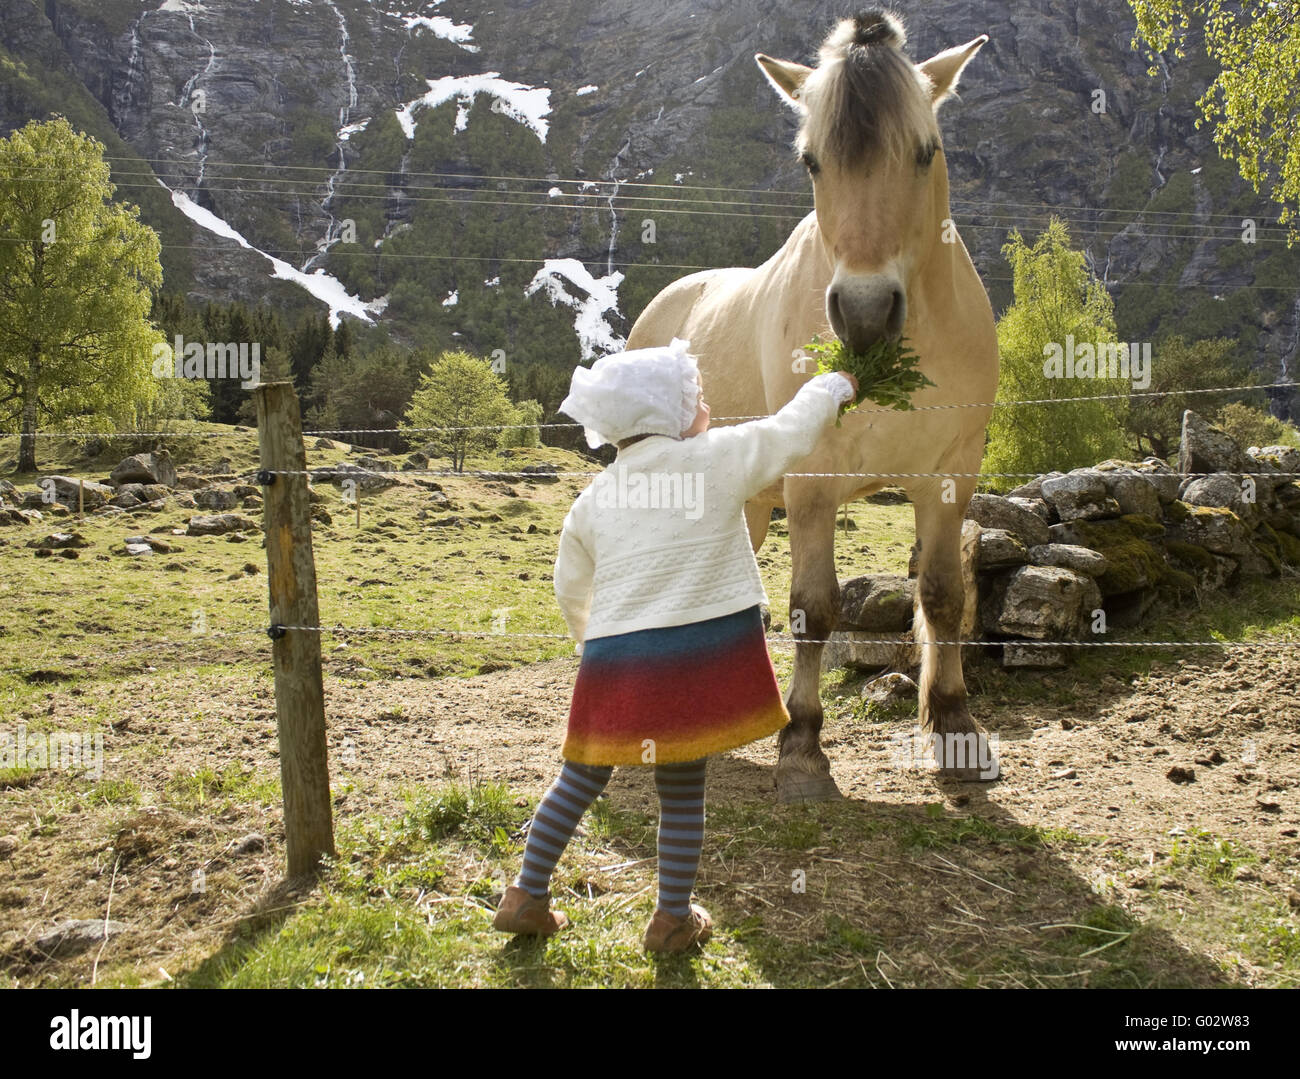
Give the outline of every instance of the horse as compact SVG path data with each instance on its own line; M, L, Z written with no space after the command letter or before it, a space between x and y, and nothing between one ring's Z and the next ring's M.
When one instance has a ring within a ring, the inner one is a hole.
M871 10L839 21L822 44L816 68L758 53L754 58L773 89L801 118L794 148L811 178L815 205L776 253L758 268L715 268L679 279L658 294L637 319L628 337L628 349L665 345L675 336L689 341L715 414L739 416L774 413L815 371L799 347L830 331L856 353L883 339L904 338L919 357L918 369L935 383L912 396L915 407L954 404L979 406L915 411L851 410L792 472L861 474L826 477L788 475L746 503L745 518L754 551L763 543L774 506L787 510L793 574L789 603L796 662L786 700L791 722L781 731L774 780L780 802L842 798L819 740L824 718L818 690L823 643L837 624L841 598L833 560L837 508L886 486L882 473L939 473L898 478L912 504L919 543L916 636L922 655L918 712L940 776L966 780L993 778L998 767L968 709L958 641L965 594L960 555L962 524L983 456L986 425L997 388L999 358L991 303L950 217L948 173L936 113L987 38L985 34L915 65L904 53L905 31L896 14ZM982 768L952 749L971 746L979 739Z

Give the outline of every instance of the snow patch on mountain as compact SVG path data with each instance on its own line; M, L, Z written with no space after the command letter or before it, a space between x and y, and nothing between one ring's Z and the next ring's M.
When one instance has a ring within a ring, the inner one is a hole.
M607 312L619 316L617 290L624 278L623 273L615 272L598 279L578 260L571 258L547 259L525 290L525 298L544 290L553 305L560 303L575 309L575 328L584 360L592 360L600 353L621 351L625 344L624 339L613 331L607 320ZM585 298L574 295L564 286L566 281L587 294Z
M223 238L234 241L242 247L268 260L272 265L272 278L290 281L300 286L328 307L330 325L337 329L340 314L345 312L370 323L387 305L385 299L367 302L349 293L340 281L320 270L308 274L255 247L240 233L220 217L194 202L180 190L172 190L159 179L159 185L168 191L175 207L201 228Z
M467 127L470 109L477 94L489 94L493 99L493 109L528 127L544 143L549 130L550 92L549 88L537 88L503 79L498 72L487 72L480 75L457 77L450 76L425 80L430 88L427 93L405 104L395 112L398 121L407 139L413 139L416 128L415 111L435 107L453 99L459 103L454 130L463 131Z

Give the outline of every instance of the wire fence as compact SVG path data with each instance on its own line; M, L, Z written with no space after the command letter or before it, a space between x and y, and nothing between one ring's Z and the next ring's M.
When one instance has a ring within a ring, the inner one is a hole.
M210 647L214 641L270 641L293 631L349 638L380 638L392 640L457 640L471 638L557 642L570 640L568 632L526 632L443 627L415 629L401 627L294 624L193 633L187 638L153 640L133 647L79 654L79 661L111 662L145 654L156 656L183 648ZM765 639L770 647L826 646L854 641L887 648L967 647L1013 649L1220 649L1289 652L1300 646L1300 640L1149 639L1115 640L973 638L952 640L929 640L912 636L883 636L810 638L806 635L767 633ZM277 476L299 475L318 480L381 478L390 480L418 476L501 479L508 478L546 482L556 478L590 478L602 472L534 468L530 471L501 469L472 471L408 467L401 470L371 469L349 464L345 471L335 464L300 470L245 469L231 474L247 483L264 485ZM1032 473L856 472L790 472L792 478L923 479L1035 479ZM132 517L138 513L156 511L177 502L176 492L127 507L102 506L85 515L92 519ZM1016 402L957 403L925 407L932 409L1016 405L1049 405L1092 400L1108 400L1127 395L1100 395L1088 397ZM392 433L392 429L340 429L304 432L305 438L368 433ZM461 430L496 430L539 425L494 425L469 428L414 428L411 433L438 433ZM1268 470L1239 475L1286 481L1300 476L1298 472ZM1188 393L1235 393L1270 388L1250 385L1179 392ZM75 437L142 437L138 432L76 432ZM1161 474L1182 479L1204 477L1221 473L1169 471ZM257 433L252 428L213 435L247 437ZM29 526L23 534L47 530L50 526L43 521ZM250 520L240 531L265 532L261 525ZM195 505L182 508L224 512L218 508ZM51 646L51 651L66 651L67 645ZM727 417L739 421L764 417ZM160 432L159 437L170 437L175 432ZM1300 383L1280 383L1276 386L1294 386ZM1165 396L1157 391L1143 396ZM578 424L540 425L572 427Z
M1300 387L1300 381L1279 381L1271 383L1192 389L1141 391L1131 393L985 402L957 402L915 406L905 412L923 412L973 408L996 408L1076 404L1090 402L1216 394L1260 392L1269 390ZM303 431L303 438L333 437L344 435L393 435L440 434L479 431L576 428L583 425L571 422L423 427L346 428ZM191 431L119 432L87 431L37 431L32 437L80 439L107 438L221 438L244 437L257 433L251 429L214 432ZM746 422L770 418L770 414L763 414L711 417L711 422ZM898 409L856 407L851 412L858 414L900 414ZM12 432L3 437L19 437Z

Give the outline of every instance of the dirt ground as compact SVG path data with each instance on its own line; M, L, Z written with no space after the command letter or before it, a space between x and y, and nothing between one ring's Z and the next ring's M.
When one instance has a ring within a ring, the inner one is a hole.
M932 774L898 766L893 735L910 731L912 720L835 719L830 703L824 743L845 798L886 807L943 803L948 811L1094 837L1068 854L1073 871L1140 917L1174 837L1203 830L1259 855L1234 873L1238 884L1299 907L1300 678L1290 653L1241 649L1162 659L1146 674L1080 682L1070 671L1022 676L972 700L974 714L999 737L1003 777L991 784L939 783ZM277 798L216 801L184 810L148 799L185 770L239 766L249 774L277 775L273 702L264 672L236 671L207 683L187 679L183 671L143 673L116 686L117 719L105 745L105 773L130 777L142 792L141 805L84 805L59 793L59 778L48 773L25 788L0 791L0 834L18 837L17 847L0 864L0 950L12 984L160 984L218 947L225 932L252 909L274 909L306 899L279 883L284 835ZM400 813L402 790L447 781L499 780L528 795L541 794L555 774L576 661L565 658L469 678L356 681L326 675L326 696L337 828L362 815ZM710 766L709 805L772 800L773 739L728 754ZM34 955L30 942L61 919L108 917L131 927L111 942L104 965L96 949L57 962ZM645 770L618 770L609 789L612 804L648 808L654 795ZM49 717L77 715L76 693L52 688L46 698ZM1122 849L1128 869L1117 873L1106 849ZM250 832L265 837L265 848L238 849ZM191 882L198 867L207 875L207 891L195 894ZM981 668L973 666L968 679L978 688Z

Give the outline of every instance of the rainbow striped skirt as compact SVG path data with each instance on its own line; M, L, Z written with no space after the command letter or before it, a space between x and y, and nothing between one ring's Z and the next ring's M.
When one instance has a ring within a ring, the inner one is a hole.
M635 631L586 640L575 684L563 754L565 760L592 765L628 765L685 762L732 749L777 732L789 722L765 640L760 610L757 605L738 612L686 625Z

